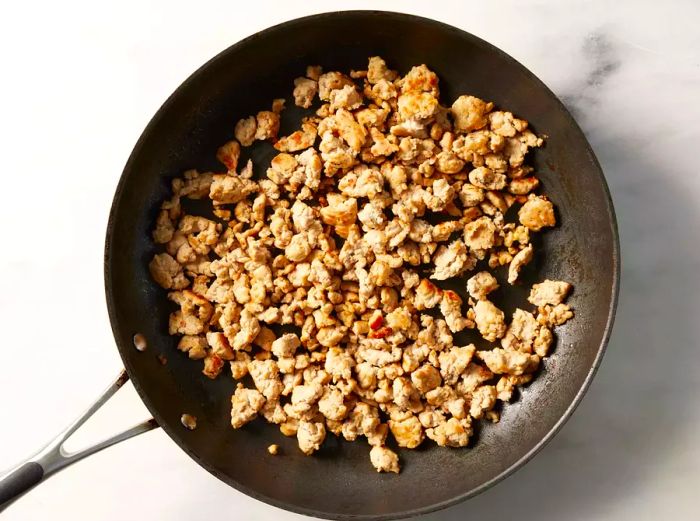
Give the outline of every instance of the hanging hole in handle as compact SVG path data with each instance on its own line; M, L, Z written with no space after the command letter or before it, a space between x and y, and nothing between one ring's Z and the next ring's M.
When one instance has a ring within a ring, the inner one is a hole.
M133 342L134 346L138 351L142 352L146 350L148 344L145 336L144 335L140 333L136 333L133 337Z

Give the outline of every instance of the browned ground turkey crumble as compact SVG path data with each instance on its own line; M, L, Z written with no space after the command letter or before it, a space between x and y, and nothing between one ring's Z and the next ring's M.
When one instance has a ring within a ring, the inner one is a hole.
M377 471L399 472L399 456L385 445L389 432L399 447L416 448L428 437L441 446L466 447L477 419L499 420L497 401L511 401L515 387L528 383L553 343L552 329L574 316L564 301L572 286L566 282L546 280L532 287L528 300L536 309L517 309L510 320L488 297L500 284L488 271L474 272L480 259L493 268L508 265L507 284L517 283L521 269L533 259L532 234L556 224L554 208L546 196L533 193L540 183L524 160L530 148L542 146L543 140L528 129L528 123L474 96L462 95L449 106L440 105L438 76L424 65L415 66L403 78L379 57L371 57L367 69L346 74L308 66L305 76L294 80L294 104L307 109L320 100L320 107L302 120L299 130L278 138L284 99L273 100L272 109L239 120L233 131L236 138L220 147L216 155L228 171L221 173L190 171L172 181L172 197L163 202L152 237L165 248L150 261L151 276L180 308L169 317L169 334L179 336L178 348L194 359L203 359L203 374L216 379L228 361L232 377L239 382L231 399L231 425L237 429L259 416L297 439L300 450L309 455L320 448L328 432L352 441L363 435L371 447L370 460ZM271 141L277 151L263 179L255 180L250 160L239 169L240 150L259 140ZM183 212L181 199L211 199L215 220ZM501 344L484 349L455 343L453 333L474 328L488 342ZM441 289L433 282L466 277L467 302L455 292ZM504 216L511 205L519 205L518 223L505 222ZM279 333L278 325L296 326L295 333ZM252 388L239 381L249 375Z

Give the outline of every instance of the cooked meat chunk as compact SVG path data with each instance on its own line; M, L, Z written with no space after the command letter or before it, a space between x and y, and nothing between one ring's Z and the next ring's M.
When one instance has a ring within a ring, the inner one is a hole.
M556 223L553 204L545 197L530 195L526 203L519 209L518 216L521 223L531 230L538 231L545 227L553 227Z
M244 388L240 383L231 399L232 408L231 411L231 424L235 430L254 419L262 408L265 402L264 396L258 391Z
M370 457L372 465L377 469L377 472L390 472L399 473L400 469L398 455L390 449L383 446L374 446L370 452Z
M474 312L476 325L480 333L486 341L492 342L504 336L506 330L504 313L491 302L487 300L479 300L474 307Z
M562 281L545 280L544 282L533 285L528 300L531 303L536 306L555 305L562 303L568 294L571 288L569 283Z
M482 271L471 277L467 282L467 290L471 297L477 300L486 300L489 293L498 289L499 285L495 277L486 271Z

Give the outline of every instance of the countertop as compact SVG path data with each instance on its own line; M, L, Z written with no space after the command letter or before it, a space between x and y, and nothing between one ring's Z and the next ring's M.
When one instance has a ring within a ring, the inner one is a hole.
M104 234L112 196L125 161L145 124L164 100L196 67L237 40L275 23L311 13L352 8L398 10L438 19L476 34L508 52L541 78L570 108L587 135L605 171L618 215L622 249L622 288L615 327L602 367L575 415L547 447L518 473L469 502L429 516L425 520L504 519L570 520L696 518L700 475L700 407L696 406L700 377L700 245L700 180L697 157L700 146L700 3L689 0L668 3L594 0L587 2L525 1L500 2L332 1L234 3L230 1L185 2L128 0L107 3L72 0L64 2L20 2L4 8L0 26L0 61L5 72L1 85L2 200L0 218L7 235L0 244L0 321L2 328L0 469L31 454L81 412L121 370L104 303L102 264ZM302 519L249 498L216 480L156 430L97 454L56 475L11 506L2 516L8 520L186 520L225 518L245 520ZM149 416L129 385L77 437L74 446L94 440Z

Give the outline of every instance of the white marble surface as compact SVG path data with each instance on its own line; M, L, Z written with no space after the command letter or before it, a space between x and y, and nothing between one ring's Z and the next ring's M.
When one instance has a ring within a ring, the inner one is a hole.
M509 519L568 520L697 518L697 498L700 487L700 408L697 404L700 370L698 307L700 303L700 182L696 158L700 144L700 4L692 0L669 2L560 2L554 1L472 2L360 1L248 2L245 8L228 1L127 0L110 3L69 0L62 2L15 2L4 7L0 21L2 188L0 219L6 233L0 245L0 321L2 328L0 468L9 466L41 445L86 406L119 369L104 302L102 276L103 236L113 191L126 158L144 125L168 94L202 62L240 38L285 19L333 9L378 8L416 13L451 23L487 39L525 64L567 102L584 128L606 172L618 214L622 244L623 282L616 327L601 369L579 410L547 448L521 471L478 498L424 519ZM96 455L57 475L9 508L2 519L17 521L55 519L90 520L205 519L222 516L244 520L302 519L250 499L222 484L188 458L161 432L155 431ZM85 442L148 415L131 388L103 411L80 437Z

